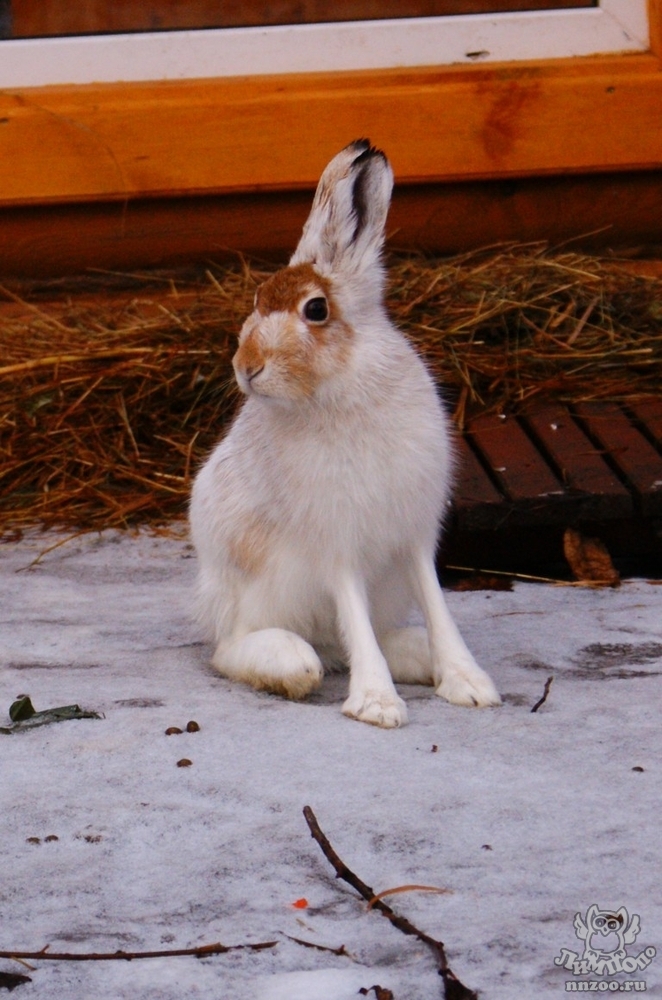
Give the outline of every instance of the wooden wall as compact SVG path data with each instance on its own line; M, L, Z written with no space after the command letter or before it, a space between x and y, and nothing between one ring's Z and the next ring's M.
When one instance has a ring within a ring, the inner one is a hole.
M347 141L365 134L386 151L394 164L397 188L390 224L393 244L448 252L504 239L570 239L595 230L589 241L617 247L637 242L662 243L662 139L661 0L650 0L652 45L651 53L532 63L149 83L33 88L0 92L0 274L60 274L92 267L138 267L214 257L234 250L279 256L292 247L322 166Z
M120 0L75 0L11 0L9 37L31 37L91 33L165 30L195 28L298 23L382 18L415 17L557 8L591 7L597 0L336 0L331 4L326 0L231 0L221 3L217 0Z

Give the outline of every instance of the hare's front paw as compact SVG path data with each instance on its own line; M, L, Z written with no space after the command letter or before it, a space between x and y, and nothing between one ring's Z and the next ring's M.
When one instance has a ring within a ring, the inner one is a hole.
M501 699L490 677L479 666L473 666L470 670L466 668L447 671L443 679L436 689L436 694L454 704L472 707L485 707L501 705Z
M395 728L406 725L408 721L407 709L403 700L393 693L376 690L366 690L351 694L344 704L342 710L343 714L360 721L384 728Z
M323 666L313 647L297 634L283 629L270 628L253 632L232 643L219 645L213 659L213 664L220 673L232 679L244 682L259 690L263 690L282 695L293 700L303 699L320 685L323 675Z

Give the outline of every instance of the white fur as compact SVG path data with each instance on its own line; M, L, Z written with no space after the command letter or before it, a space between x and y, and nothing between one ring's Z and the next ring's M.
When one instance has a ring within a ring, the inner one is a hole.
M303 237L289 265L310 264L329 287L338 318L328 324L328 343L314 341L298 306L264 316L257 311L247 320L240 343L253 336L265 350L265 362L257 377L237 363L238 382L248 397L232 427L200 471L194 483L190 513L192 533L199 560L198 601L200 617L217 646L212 663L223 675L294 698L302 698L320 683L323 668L316 650L335 648L350 667L349 695L342 711L351 717L387 728L406 724L408 714L392 680L434 684L438 694L460 705L497 705L500 699L489 677L476 665L449 614L435 573L434 556L440 524L447 505L452 472L449 426L431 379L417 353L389 321L384 308L380 256L392 182L391 170L385 158L361 140L339 153L324 171ZM314 389L302 394L279 362L279 334L300 338L302 355L318 374ZM399 630L415 603L422 609L428 628ZM352 331L348 350L334 355L334 332Z

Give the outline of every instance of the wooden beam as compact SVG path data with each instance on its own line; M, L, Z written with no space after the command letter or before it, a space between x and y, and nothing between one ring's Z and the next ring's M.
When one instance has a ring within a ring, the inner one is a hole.
M658 59L662 59L662 0L648 0L648 13L650 44L650 50Z
M516 64L203 80L33 88L0 92L0 206L312 188L328 158L350 140L365 134L388 152L400 184L604 171L656 169L662 167L662 72L655 54Z
M132 269L150 267L168 267L223 258L238 251L273 260L286 259L295 246L311 204L311 191L279 191L262 193L66 204L36 205L0 208L0 276L49 277L82 272L89 268ZM396 186L388 223L389 242L392 247L442 253L462 252L501 241L548 241L555 245L570 240L573 249L624 249L659 243L662 230L662 171L495 181Z

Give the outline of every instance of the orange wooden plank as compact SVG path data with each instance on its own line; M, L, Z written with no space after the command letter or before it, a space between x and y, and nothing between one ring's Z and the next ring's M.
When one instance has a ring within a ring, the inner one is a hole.
M588 431L599 443L624 476L638 497L642 512L645 516L659 516L662 512L662 456L632 424L621 409L610 403L593 402L580 404L576 408L576 412L586 426Z
M459 530L477 530L494 528L501 516L500 511L504 502L504 496L497 490L464 438L460 437L456 440L457 470L457 478L453 496L453 505Z
M662 449L662 398L652 398L647 400L643 400L628 407L631 411L636 419L640 424L644 434L651 437L659 448Z
M630 516L632 512L632 499L630 494L610 469L599 452L574 421L568 409L560 405L550 404L527 414L526 421L550 456L567 489L584 494L581 510L583 518L599 519Z
M0 204L121 199L147 196L312 188L327 160L353 137L366 134L390 154L400 184L601 170L652 169L662 167L662 76L658 60L650 54L534 63L322 74L4 90L0 95Z
M464 437L458 437L455 442L455 447L457 459L457 482L454 494L459 504L472 506L478 504L500 504L504 498L494 485L478 460Z
M482 454L502 485L505 493L513 501L520 504L533 502L538 509L548 496L563 496L564 489L515 418L489 414L476 418L469 423L467 431L474 444Z

